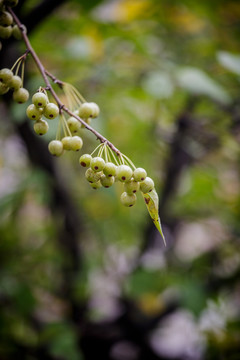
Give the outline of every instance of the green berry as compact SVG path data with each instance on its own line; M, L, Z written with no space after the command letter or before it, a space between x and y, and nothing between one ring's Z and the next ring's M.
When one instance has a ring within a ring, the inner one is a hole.
M103 172L106 176L111 177L116 175L117 166L111 162L107 162L106 164L105 162L105 168L104 166Z
M8 12L6 11L2 11L0 14L0 25L2 26L6 26L4 27L11 25L13 23L13 19L12 15Z
M133 180L130 180L124 183L124 188L125 192L129 193L127 194L132 194L137 192L139 190L140 186L139 182L137 182Z
M38 109L34 104L30 104L27 108L26 112L27 116L30 120L39 120L41 118L42 112L39 107Z
M4 2L6 6L13 7L15 7L18 3L19 0L5 0Z
M11 89L14 90L18 90L21 86L22 88L22 81L21 77L17 76L19 75L14 75L11 79L8 84Z
M76 118L72 117L70 117L69 119L68 117L67 123L69 128L72 133L77 133L80 128L81 128L81 124Z
M151 192L154 188L154 184L153 180L149 177L145 177L147 178L142 182L140 184L140 189L143 193L147 193Z
M123 192L121 195L120 199L122 204L127 207L132 207L136 202L137 198L135 194L131 194L131 195L126 192Z
M96 190L100 188L101 186L102 188L102 185L99 179L97 182L90 183L90 186L94 189Z
M49 151L52 155L57 156L58 156L62 155L63 151L63 146L61 141L57 140L54 140L50 142L48 146Z
M108 188L114 184L115 179L112 175L112 177L109 177L103 174L100 179L100 181L103 187L104 186L106 188Z
M100 112L99 106L95 103L93 102L88 103L91 105L92 109L92 113L91 117L94 118L98 117Z
M10 69L6 68L4 68L0 70L0 82L4 82L3 83L8 85L8 84L11 80L13 77L13 73Z
M96 172L94 171L90 168L88 168L85 173L85 176L87 180L91 183L94 183L99 181L101 177L102 173L100 172Z
M49 119L52 119L56 118L59 114L59 109L57 105L53 103L48 103L45 107L43 113L45 117Z
M78 113L80 117L84 119L88 119L90 117L94 117L92 116L96 113L96 109L95 105L97 104L93 105L93 103L90 103L86 102L84 103L80 106L79 111Z
M96 171L97 172L98 172L103 170L105 166L105 160L100 157L96 157L92 158L90 166L91 166L92 170Z
M10 37L12 34L12 26L1 26L0 24L0 38L5 39L11 38Z
M14 101L18 102L20 104L24 103L28 100L29 96L29 92L24 88L21 88L13 92L13 97Z
M83 144L83 141L81 137L77 136L73 136L72 138L71 136L70 144L71 148L70 150L74 151L78 151L82 148Z
M17 40L21 40L22 38L22 32L17 25L14 25L12 29L12 33L13 37ZM22 24L23 28L23 32L26 33L27 33L27 29L24 24L23 26Z
M9 89L9 87L5 84L1 82L0 83L0 95L3 95L7 93Z
M116 174L118 179L123 182L125 182L131 179L133 173L131 168L129 166L125 165L119 165L117 168Z
M71 141L72 137L70 136L67 136L63 137L61 141L63 146L63 149L66 150L71 150Z
M34 125L34 130L38 135L42 135L46 134L49 128L49 126L47 122L44 120L40 119L36 121Z
M48 96L42 92L38 92L34 94L32 98L32 102L36 107L40 108L45 107L48 103Z
M147 173L145 169L141 168L136 168L138 169L135 169L133 173L133 177L135 181L139 181L140 182L145 180L147 176Z
M82 165L80 166L86 167L90 166L91 160L92 160L92 156L89 154L84 154L80 157L79 162Z

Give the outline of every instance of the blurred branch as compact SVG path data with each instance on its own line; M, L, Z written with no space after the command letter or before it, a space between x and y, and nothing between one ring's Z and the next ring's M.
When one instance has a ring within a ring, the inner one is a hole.
M202 157L220 145L220 141L217 136L217 135L205 128L205 119L196 118L194 114L193 115L194 108L199 98L195 97L191 97L188 102L184 111L180 114L176 120L176 130L171 142L169 155L166 161L165 169L164 173L166 174L164 184L161 193L159 196L159 211L164 228L164 224L168 226L171 234L173 234L178 224L178 219L170 218L168 214L168 206L169 202L176 192L181 176L183 170L188 167L192 166L196 161L200 161ZM144 240L140 256L146 251L154 245L157 238L157 232L152 223L149 223L146 229ZM186 145L191 141L191 140L199 144L205 151L202 156L196 158ZM168 238L166 239L168 246L169 244Z
M123 313L115 320L111 321L93 322L89 322L83 330L81 344L85 357L90 360L97 357L102 358L105 360L112 360L111 352L115 345L125 341L132 345L136 352L135 356L130 357L139 360L163 360L168 359L163 356L160 356L155 353L149 341L149 337L154 330L158 325L166 316L175 311L178 306L176 302L166 304L166 308L158 314L152 316L144 314L137 306L135 302L125 298L119 299L119 306ZM177 356L174 360L181 360Z

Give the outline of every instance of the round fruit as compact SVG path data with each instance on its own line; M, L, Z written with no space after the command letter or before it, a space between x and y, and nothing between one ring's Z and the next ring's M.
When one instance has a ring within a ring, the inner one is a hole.
M91 166L92 170L96 171L97 172L98 172L103 170L105 166L105 160L100 157L96 157L92 158L90 166Z
M1 82L0 83L0 95L3 95L7 93L9 89L9 87L5 84Z
M124 191L121 195L120 199L122 204L127 207L132 207L136 202L137 198L135 194L133 194L129 195L129 194L125 192Z
M5 27L11 25L13 23L13 19L12 15L8 12L6 11L2 11L0 14L0 25L5 26Z
M0 82L2 82L8 85L8 84L11 80L13 77L13 73L10 69L6 68L4 68L0 70Z
M99 106L95 103L93 102L91 102L87 104L91 105L92 109L92 113L91 117L94 118L98 117L100 112Z
M61 141L63 145L63 149L66 150L71 150L71 141L72 137L70 136L66 136L62 138Z
M74 151L78 151L82 148L83 144L83 141L81 137L77 136L73 136L72 138L71 136L70 144L71 148L70 150Z
M85 176L87 180L91 183L93 183L99 181L101 177L102 173L100 172L96 172L94 171L90 168L88 168L85 173Z
M5 39L11 38L10 37L12 33L12 27L10 26L1 26L0 24L0 38Z
M135 181L144 181L146 179L147 175L146 170L142 168L139 168L135 169L133 173L133 177Z
M30 120L39 120L41 118L42 112L42 111L33 104L30 104L27 108L26 112L27 116Z
M96 113L96 107L91 104L93 103L84 102L86 103L84 103L80 106L79 111L78 113L80 117L84 119L88 119L89 117L93 117L93 114Z
M109 177L103 174L100 179L100 181L103 187L104 186L106 188L108 188L114 184L115 179L112 175L112 177Z
M145 177L147 178L142 182L140 184L140 189L143 193L147 193L151 192L154 188L154 184L153 180L149 177Z
M80 157L79 161L80 165L84 167L86 167L90 166L91 160L92 160L92 156L89 154L84 154Z
M11 79L8 84L10 88L14 90L18 90L21 86L22 88L22 81L21 77L17 76L19 75L14 75Z
M45 117L49 119L52 119L56 118L59 114L59 109L57 105L53 103L48 103L45 107L43 113Z
M48 123L44 120L43 120L39 119L41 120L36 121L34 125L34 130L38 135L42 135L46 134L49 128L49 127Z
M15 39L20 40L22 39L22 32L19 28L17 25L14 25L12 29L12 34ZM26 33L27 33L27 29L24 24L23 26L22 24L23 30L23 32Z
M123 182L125 182L131 179L132 175L132 170L129 166L125 165L119 165L117 168L116 174L118 179Z
M14 101L18 102L20 104L24 103L28 100L29 96L29 92L24 88L19 88L19 89L13 92L13 97Z
M106 176L111 177L116 175L117 168L116 165L111 162L107 162L106 164L105 162L105 168L104 166L103 172Z
M99 179L97 182L90 183L90 185L94 190L95 188L95 190L100 188L101 186L102 188L102 185Z
M139 190L140 186L139 182L133 181L135 180L131 180L124 183L124 188L125 192L129 193L127 194L132 194L137 192Z
M50 142L48 146L49 151L52 155L57 156L58 156L62 155L63 151L63 146L61 141L57 140L54 140Z
M39 108L44 107L48 104L48 99L47 95L41 92L38 92L34 94L32 98L32 102L35 106Z
M77 133L80 128L81 128L81 124L76 118L72 117L70 117L69 119L68 117L67 123L69 128L72 133Z

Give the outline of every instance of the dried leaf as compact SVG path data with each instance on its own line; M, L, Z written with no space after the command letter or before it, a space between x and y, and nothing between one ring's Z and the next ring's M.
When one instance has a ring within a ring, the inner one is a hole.
M158 208L159 202L158 195L155 189L153 189L150 193L142 194L149 213L155 225L162 237L163 241L166 247L166 243L164 235L162 229L160 219L158 212Z

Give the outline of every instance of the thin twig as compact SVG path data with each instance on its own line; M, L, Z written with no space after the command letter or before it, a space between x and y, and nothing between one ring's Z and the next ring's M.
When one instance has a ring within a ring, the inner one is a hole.
M61 81L57 79L51 74L47 71L40 60L38 56L32 47L23 25L18 18L12 9L8 7L8 10L13 16L15 22L19 28L22 33L23 39L29 52L32 56L42 76L47 87L51 93L55 100L60 110L60 114L63 110L64 111L71 116L77 119L80 123L84 125L84 127L90 131L103 143L107 143L107 144L119 157L122 153L107 139L89 125L85 121L75 114L70 110L63 104L54 90L48 78L49 76L55 83L61 84Z
M48 77L62 89L62 88L64 84L64 82L58 79L51 73L46 69L45 68L45 72Z

